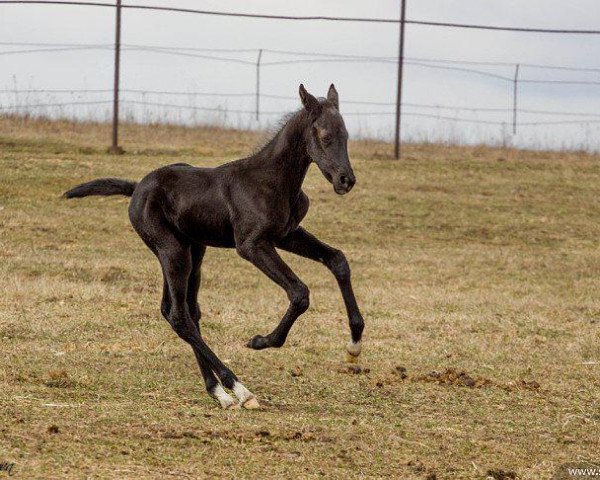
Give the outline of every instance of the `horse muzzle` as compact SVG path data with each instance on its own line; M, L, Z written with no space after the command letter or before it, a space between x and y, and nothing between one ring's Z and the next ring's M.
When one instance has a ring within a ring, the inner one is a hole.
M352 189L356 182L356 179L353 173L347 174L342 174L336 177L333 183L334 189L335 192L340 195L343 195L347 193Z

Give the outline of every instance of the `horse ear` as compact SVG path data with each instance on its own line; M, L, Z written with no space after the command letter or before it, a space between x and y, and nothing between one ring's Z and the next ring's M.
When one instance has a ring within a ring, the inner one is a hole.
M314 96L307 92L307 91L303 85L304 84L300 84L299 89L299 95L303 105L306 110L311 113L316 114L320 107L318 100Z
M331 102L335 107L335 108L339 110L339 99L337 90L335 88L334 84L332 83L329 88L327 95L327 100Z

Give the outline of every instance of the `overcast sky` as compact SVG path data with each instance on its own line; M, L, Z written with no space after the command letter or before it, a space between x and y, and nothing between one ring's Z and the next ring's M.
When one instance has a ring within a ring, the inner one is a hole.
M511 111L479 112L442 108L446 106L510 109L512 105L512 82L484 75L406 64L404 137L415 140L508 141L521 146L600 148L600 123L553 126L522 126L514 139L510 132ZM398 56L398 24L273 21L134 10L124 10L122 38L123 44L230 49L271 49L385 57ZM463 66L512 78L515 63L546 64L600 69L600 37L465 30L409 25L406 31L405 57L413 58L508 62L507 66ZM393 106L344 104L344 100L370 101L394 104L396 92L396 65L392 62L306 63L268 66L268 62L303 58L264 52L261 73L261 92L274 95L296 96L300 81L313 93L322 97L332 81L340 93L342 111L352 134L388 138L393 136ZM600 3L596 0L561 2L554 0L408 0L408 19L549 28L600 29ZM124 50L122 60L122 89L249 93L255 90L255 66L136 50ZM114 10L105 8L40 5L0 5L0 42L111 44L114 40ZM108 49L1 55L0 89L52 89L111 88L113 53ZM147 4L273 14L358 16L385 18L399 18L399 0L380 0L373 2L346 0L287 2L271 0L254 1L180 0L127 0L129 4ZM519 88L519 105L521 109L578 112L600 115L600 85L543 85L522 83ZM161 118L181 122L215 120L238 126L257 126L251 115L216 112L191 112L161 107L147 107L125 103L124 112L142 119ZM213 107L232 110L254 110L253 97L158 96L123 93L124 100ZM0 93L0 104L33 104L80 100L109 101L110 93L64 95ZM521 68L521 79L600 81L600 73ZM63 113L97 117L109 115L109 104L63 108ZM266 112L288 111L298 107L296 100L262 98L261 109ZM428 119L409 114L430 114L507 123L507 127ZM520 113L520 122L576 120L583 117ZM205 53L255 62L256 52ZM0 44L0 51L26 50L34 47ZM278 120L279 115L263 114L261 127ZM382 112L375 115L351 115L360 112ZM408 104L435 105L441 108L418 107Z

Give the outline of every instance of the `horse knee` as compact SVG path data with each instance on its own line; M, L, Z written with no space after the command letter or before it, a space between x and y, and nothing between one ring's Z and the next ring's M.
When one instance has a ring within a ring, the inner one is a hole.
M328 267L336 278L341 281L346 281L350 279L351 272L349 264L343 252L337 249L328 263Z
M290 302L295 308L298 312L302 313L306 311L309 307L310 301L309 297L310 293L308 287L303 283L299 283L293 287L288 294Z

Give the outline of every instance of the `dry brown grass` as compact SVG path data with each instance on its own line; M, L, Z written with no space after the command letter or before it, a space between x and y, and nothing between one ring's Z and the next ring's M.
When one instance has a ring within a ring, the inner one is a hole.
M128 225L125 198L92 198L67 202L59 194L80 181L108 175L137 179L155 167L175 161L211 166L248 151L257 141L257 134L215 129L125 125L122 136L127 155L116 157L105 154L108 126L6 119L0 119L1 182L0 187L0 340L2 347L0 373L0 462L15 462L15 478L314 478L484 478L490 473L528 479L550 478L559 464L598 456L599 386L600 158L585 155L409 144L402 162L390 161L391 146L379 143L354 143L351 151L359 183L350 196L338 197L314 167L305 184L313 206L304 224L323 239L345 250L353 268L355 288L367 322L362 369L350 369L342 362L348 331L334 280L321 266L288 255L284 256L312 290L312 306L297 324L283 350L255 352L243 347L250 336L271 330L286 307L285 294L232 251L208 250L201 299L206 340L258 396L265 408L259 411L221 411L204 392L191 351L169 328L158 312L160 277L157 263Z

